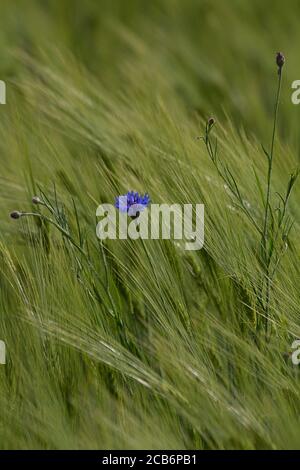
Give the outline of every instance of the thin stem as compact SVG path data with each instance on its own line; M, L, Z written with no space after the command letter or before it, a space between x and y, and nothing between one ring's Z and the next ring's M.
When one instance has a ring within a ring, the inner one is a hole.
M266 200L264 221L263 230L262 241L264 250L264 254L266 255L267 233L268 226L269 210L271 190L271 182L273 162L274 150L275 138L277 122L278 111L280 94L281 87L282 75L281 69L279 69L278 74L278 85L276 99L273 127L271 146L270 154L268 158L268 164L267 187L267 193Z
M263 233L262 230L257 223L247 208L244 203L237 185L232 175L231 176L235 186L235 191L230 184L229 188L232 194L238 202L237 206L244 212L255 228L258 232L261 237ZM213 151L209 136L209 132L206 128L206 134L203 140L204 140L209 156L213 163L219 175L224 182L229 186L229 181L220 169L217 160L215 156L217 151Z
M29 212L23 212L21 216L28 216L37 217L41 219L46 221L56 227L71 243L85 258L90 268L94 273L97 277L109 300L111 305L114 317L119 321L119 316L115 305L111 295L107 291L107 289L99 275L97 271L91 262L88 255L82 247L78 245L72 236L54 220L44 215L39 213ZM122 321L120 326L123 326ZM107 310L109 311L108 307L106 306Z
M48 222L49 223L55 226L62 234L64 236L71 241L74 246L79 250L81 254L87 257L87 253L78 245L70 234L55 221L52 219L44 215L39 213L29 212L24 212L23 211L22 216L30 216L37 217Z
M271 184L273 163L276 129L280 95L282 78L282 70L280 67L278 70L278 83L275 106L274 119L270 153L268 157L268 165L267 186L267 190L265 210L263 232L261 244L262 248L262 256L264 260L265 264L266 288L265 320L265 333L267 336L268 330L268 324L270 304L270 284L269 269L271 258L267 256L268 223L270 208Z

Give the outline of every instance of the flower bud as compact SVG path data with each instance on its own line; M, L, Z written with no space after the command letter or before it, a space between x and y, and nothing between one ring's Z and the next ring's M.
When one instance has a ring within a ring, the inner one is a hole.
M34 196L32 199L32 203L37 205L41 203L41 201L39 197L38 196Z
M13 211L12 213L11 211L10 217L13 219L19 219L22 215L22 213L18 211Z
M213 126L215 124L215 120L212 116L208 121L208 126L209 128Z
M283 54L281 52L277 52L276 57L276 63L279 68L280 71L283 66L285 62L285 58Z

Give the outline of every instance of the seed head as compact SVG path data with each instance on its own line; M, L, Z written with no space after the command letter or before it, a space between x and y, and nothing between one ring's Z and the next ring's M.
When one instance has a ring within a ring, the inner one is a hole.
M22 215L22 213L18 211L13 211L12 213L11 211L10 217L13 219L19 219Z
M283 54L281 52L277 52L276 57L276 63L279 69L279 71L281 70L285 62L285 58Z

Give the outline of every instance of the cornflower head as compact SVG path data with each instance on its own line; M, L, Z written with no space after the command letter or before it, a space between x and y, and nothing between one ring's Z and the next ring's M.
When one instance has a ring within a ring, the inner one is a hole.
M138 216L140 212L147 208L150 203L150 196L146 193L143 195L133 191L129 191L127 194L118 196L116 197L115 206L120 212L127 213L129 216L134 217Z

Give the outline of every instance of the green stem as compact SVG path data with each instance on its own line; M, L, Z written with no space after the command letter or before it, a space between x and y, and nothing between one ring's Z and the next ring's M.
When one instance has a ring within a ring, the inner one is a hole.
M267 190L265 210L263 230L262 238L261 242L262 250L262 255L265 265L266 289L265 319L265 330L266 336L268 331L268 325L270 302L270 285L269 268L271 260L267 253L268 230L269 210L270 203L271 189L271 184L273 163L276 129L280 95L282 78L282 71L280 67L278 70L278 83L275 106L274 119L270 153L268 157L268 165L267 186Z
M109 301L111 305L114 317L117 318L117 321L121 321L119 318L117 310L111 295L107 291L107 289L100 277L97 271L91 262L89 258L87 253L83 250L81 246L77 244L73 237L62 227L58 223L52 219L44 215L39 213L29 212L23 212L21 216L28 216L37 217L41 219L46 221L54 226L60 231L63 236L67 238L76 249L83 255L87 262L89 267L96 275L104 291L108 297ZM108 307L106 306L107 310L109 311Z
M278 112L280 94L282 77L281 69L279 69L279 75L277 92L276 99L274 118L272 137L270 154L268 158L268 164L267 187L267 191L265 211L263 231L262 239L264 250L264 254L266 255L267 232L268 226L269 210L271 190L271 182L273 162L274 149L276 129Z

